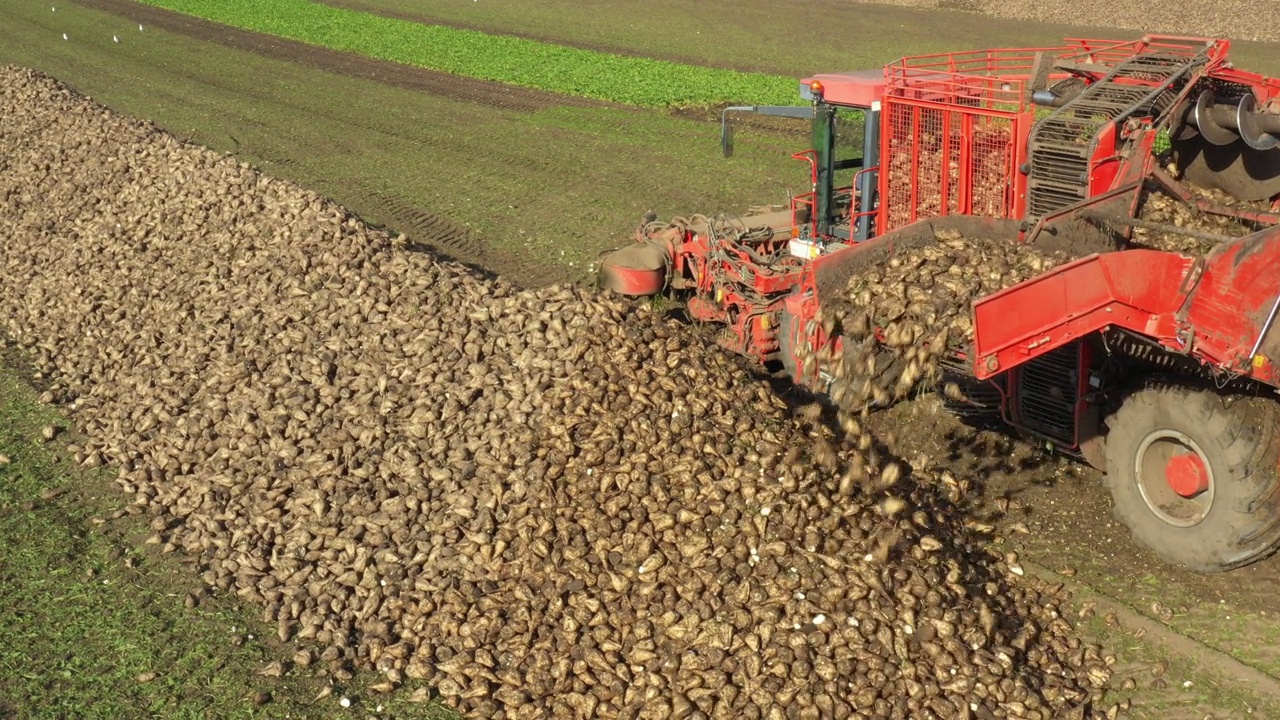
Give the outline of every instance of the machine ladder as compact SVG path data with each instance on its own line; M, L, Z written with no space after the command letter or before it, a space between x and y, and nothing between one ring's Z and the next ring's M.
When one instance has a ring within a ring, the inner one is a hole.
M1089 197L1090 163L1095 153L1100 134L1109 124L1118 124L1130 116L1160 115L1168 108L1159 107L1170 98L1165 92L1207 62L1209 47L1191 56L1158 52L1141 53L1116 65L1102 78L1092 84L1035 125L1029 137L1030 164L1026 218L1032 226L1045 216Z

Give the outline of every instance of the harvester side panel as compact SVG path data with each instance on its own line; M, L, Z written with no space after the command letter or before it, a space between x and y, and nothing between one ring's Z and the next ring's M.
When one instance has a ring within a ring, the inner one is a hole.
M1220 247L1205 259L1203 271L1182 313L1185 322L1195 330L1197 350L1210 361L1250 375L1256 379L1273 384L1280 380L1277 367L1280 356L1280 330L1274 314L1279 308L1280 284L1276 269L1280 267L1280 228L1272 228Z
M974 373L982 380L1011 369L1094 332L1113 326L1131 330L1183 351L1175 314L1188 293L1187 281L1197 264L1193 258L1173 253L1151 250L1132 250L1085 257L975 302L974 307Z

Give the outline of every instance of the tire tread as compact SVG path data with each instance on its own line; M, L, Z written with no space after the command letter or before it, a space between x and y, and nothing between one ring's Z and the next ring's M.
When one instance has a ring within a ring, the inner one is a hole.
M1247 565L1274 552L1280 544L1280 444L1277 437L1280 414L1275 402L1261 398L1241 397L1225 398L1212 392L1164 383L1148 385L1129 396L1108 421L1111 432L1107 442L1109 472L1104 480L1114 499L1113 514L1130 529L1135 541L1154 550L1162 559L1203 572L1219 572ZM1168 527L1153 517L1135 490L1126 487L1136 481L1131 477L1132 457L1120 457L1158 423L1217 440L1214 464L1231 469L1227 477L1218 479L1217 491L1235 517L1230 519L1228 537L1197 537L1197 533ZM1160 534L1160 526L1169 537L1145 537Z

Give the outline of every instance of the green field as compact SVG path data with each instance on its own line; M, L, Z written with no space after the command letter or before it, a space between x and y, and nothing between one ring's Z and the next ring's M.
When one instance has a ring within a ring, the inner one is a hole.
M1064 37L1134 39L1142 33L1106 27L1104 18L1096 18L1099 24L1063 25L1026 21L998 20L974 13L921 10L850 0L784 0L778 3L725 0L651 0L641 5L615 0L591 3L591 12L577 12L583 5L575 0L443 0L428 3L421 0L323 0L329 4L433 22L443 22L493 33L514 34L610 50L798 77L812 72L875 68L903 56L965 49L1058 46ZM1264 72L1280 72L1280 57L1273 43L1236 42L1231 53L1240 66Z
M268 5L243 3L232 0L146 0L149 4L242 28L381 59L477 78L632 105L652 107L710 105L726 101L789 104L796 100L794 79L672 63L640 57L626 57L536 41L392 19L301 0L276 0Z
M195 29L176 19L166 29L137 19L146 8L121 1L0 3L0 61L39 68L110 106L328 195L362 216L448 254L528 284L587 280L597 253L620 244L647 209L670 214L740 212L750 205L786 202L788 189L803 190L808 171L787 156L805 145L803 130L743 126L732 159L721 158L714 112L672 111L664 104L790 101L797 76L816 71L873 67L901 55L988 46L1051 45L1064 36L1132 37L1112 30L998 22L966 13L932 13L833 0L656 0L642 6L622 0L601 0L588 6L564 0L335 0L322 5L294 0L259 5L216 0L154 0L159 4L358 54L561 93L563 98L500 87L470 94L464 81L439 94L357 75L298 46L250 47L243 37ZM324 681L296 669L281 679L260 677L258 668L293 651L265 640L252 611L224 598L205 598L189 609L183 599L199 586L188 565L139 545L146 519L130 516L98 524L125 504L107 476L70 467L58 445L38 442L39 427L58 419L41 406L11 356L0 373L0 451L13 461L0 468L0 717L334 717L345 693L366 716L382 705L399 717L444 717L438 705L408 703L412 685L387 698L364 688L365 676L315 702ZM1265 590L1277 581L1275 564L1202 583L1152 564L1126 546L1124 535L1106 525L1095 545L1054 546L1053 537L1025 548L1051 566L1070 556L1082 582L1145 615L1156 598L1178 609L1169 627L1270 675L1280 676L1271 640L1280 637L1276 608ZM1150 690L1148 672L1133 717L1199 720L1209 713L1232 717L1268 706L1216 675L1190 692ZM1139 676L1166 651L1112 628L1090 627L1116 647L1122 663ZM1105 508L1081 512L1078 497L1057 486L1039 496L1053 517L1102 527ZM1280 71L1275 45L1241 44L1234 55L1241 67ZM1170 663L1179 677L1201 677L1196 658L1175 657ZM569 101L569 96L615 101L632 107ZM384 76L410 71L388 63L373 68ZM258 692L271 692L271 701L255 709Z

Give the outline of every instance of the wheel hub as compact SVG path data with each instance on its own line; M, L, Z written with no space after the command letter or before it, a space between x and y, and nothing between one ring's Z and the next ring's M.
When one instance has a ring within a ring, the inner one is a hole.
M1166 480L1173 491L1183 498L1192 498L1209 489L1210 478L1208 468L1202 459L1196 453L1188 453L1175 456L1169 459L1165 468Z
M1214 474L1202 449L1196 441L1181 431L1166 428L1153 431L1146 436L1140 444L1134 460L1134 468L1139 492L1151 512L1162 521L1177 527L1191 527L1197 525L1207 517L1214 503L1216 493Z

